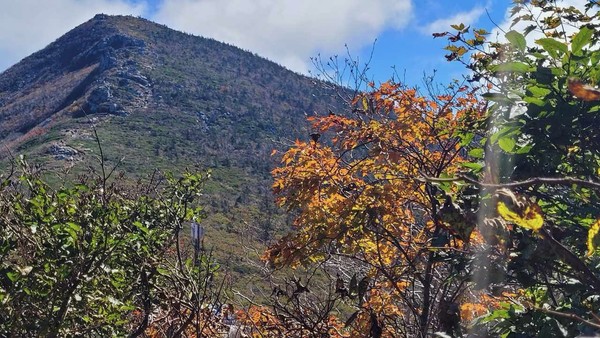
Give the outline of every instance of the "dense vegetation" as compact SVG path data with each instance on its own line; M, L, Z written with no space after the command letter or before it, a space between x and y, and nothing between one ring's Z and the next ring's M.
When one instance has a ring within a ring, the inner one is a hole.
M600 237L600 139L595 131L600 124L600 92L590 84L600 83L599 4L588 1L585 12L557 1L513 1L513 26L525 28L506 31L500 42L489 40L489 32L456 24L451 32L439 32L434 37L449 39L447 60L466 65L466 78L442 89L430 83L421 90L399 83L370 84L344 108L310 117L311 137L299 139L280 156L279 166L272 171L277 202L293 221L293 230L271 245L263 256L269 270L292 269L284 278L273 278L271 288L259 297L238 292L245 306L237 312L238 324L254 337L456 337L463 336L542 337L592 335L600 333L600 263L598 256ZM161 175L135 185L117 176L100 151L100 167L75 183L52 189L22 160L2 182L0 232L0 329L3 335L84 335L213 336L223 328L213 309L223 299L222 288L227 277L203 251L191 250L180 234L186 222L201 217L198 198L205 176L187 173L179 179ZM161 85L163 105L192 104L186 90L169 93ZM117 132L94 133L96 144L100 140ZM256 216L271 220L273 210ZM155 83L168 80L155 72ZM208 195L221 191L205 186Z
M111 179L113 172L103 164L97 173L93 172L70 185L54 190L41 180L36 172L25 161L19 160L9 175L2 178L0 200L0 258L0 336L85 336L96 335L111 336L128 334L139 335L147 329L150 313L171 315L173 307L183 310L179 317L197 317L200 304L209 296L207 289L208 277L216 268L215 263L200 259L198 251L191 253L181 234L184 221L199 221L202 214L197 202L205 178L198 174L186 174L179 179L157 173L155 179L135 186L127 185L123 177ZM180 320L170 328L174 332L186 330L185 320Z

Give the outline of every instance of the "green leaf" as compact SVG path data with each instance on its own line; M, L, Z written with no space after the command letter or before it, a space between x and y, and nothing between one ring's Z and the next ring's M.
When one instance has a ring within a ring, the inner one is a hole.
M147 234L149 233L149 229L140 222L138 221L133 222L134 227L135 226L145 234Z
M573 54L578 54L582 49L585 45L589 44L593 35L593 31L587 27L583 26L580 30L573 38L571 44L571 50Z
M165 276L169 276L171 274L169 270L168 269L160 268L162 267L157 267L156 270L159 274Z
M498 140L498 144L500 148L506 152L512 152L516 144L515 140L511 137L502 137Z
M520 131L519 132L519 127L514 125L507 125L503 127L499 130L499 131L490 136L490 140L492 143L496 143L501 138L512 137L510 136L518 135Z
M512 30L505 34L506 39L516 48L521 51L524 51L526 47L526 41L524 36L520 33L516 31Z
M86 184L76 184L75 187L78 191L82 192L86 192L91 190L90 189Z
M526 96L523 100L527 103L533 104L540 107L543 107L546 103L545 101L537 97Z
M73 240L74 241L76 241L78 236L77 237L77 232L72 228L70 227L68 227L64 229L70 236Z
M460 134L459 137L461 140L460 145L463 146L470 144L473 139L475 135L474 133L468 133L464 134Z
M536 69L532 67L531 67L527 64L520 62L508 62L496 65L495 65L491 67L491 70L495 72L507 72L524 73L528 72L533 71Z
M81 230L81 226L75 223L71 222L67 222L67 224L70 228L76 232L80 232Z
M485 93L481 96L487 100L495 102L504 103L510 103L513 101L506 96L506 95L498 93Z
M469 156L480 159L483 158L484 154L484 150L481 148L474 148L476 149L471 149L468 153Z
M600 61L600 50L596 50L592 52L591 52L589 56L592 63L593 64L598 64Z
M6 273L7 277L11 280L9 281L16 282L19 278L20 274L14 271L11 271Z
M461 163L461 166L471 169L476 172L478 172L482 170L484 166L482 164L473 162L464 162L466 163Z
M551 91L550 89L537 86L529 86L531 87L527 87L527 89L531 94L533 96L537 97L542 98L551 93Z
M532 145L521 146L517 151L516 149L515 154L525 154L529 153L532 148L533 148Z
M558 52L561 52L562 54L566 54L568 50L567 45L557 40L550 38L543 38L535 41L538 44L545 50L553 57L558 57Z

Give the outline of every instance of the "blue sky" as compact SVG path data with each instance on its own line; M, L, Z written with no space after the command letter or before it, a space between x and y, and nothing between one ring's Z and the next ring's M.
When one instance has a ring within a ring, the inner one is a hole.
M436 79L443 82L462 77L465 72L464 67L456 62L450 64L443 56L448 53L443 49L449 42L444 38L433 39L432 32L451 31L450 24L457 24L462 22L473 27L482 28L492 31L494 26L490 18L499 24L504 22L509 0L478 1L474 0L442 1L423 0L413 2L414 7L414 17L410 24L401 30L387 29L380 33L375 44L372 66L372 74L380 81L389 78L391 72L395 70L401 78L405 77L407 83L414 85L420 84L425 74L430 76L436 69ZM362 48L362 54L366 55L370 48Z
M370 74L377 82L387 80L393 73L392 67L410 85L419 85L424 73L430 74L436 68L438 80L444 82L460 76L465 70L458 65L448 64L444 58L446 40L432 38L431 32L447 30L449 23L463 23L491 30L494 26L487 14L498 24L504 23L510 0L337 0L87 0L0 0L0 71L4 70L24 57L42 48L69 30L100 12L110 14L128 14L144 17L176 29L230 43L264 56L297 72L307 73L312 69L310 57L319 54L324 58L334 55L346 56L346 45L352 55L364 63L373 49Z

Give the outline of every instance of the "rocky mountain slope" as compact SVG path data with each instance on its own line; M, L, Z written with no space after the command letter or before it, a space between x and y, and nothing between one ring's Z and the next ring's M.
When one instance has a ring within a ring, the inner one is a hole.
M285 222L273 210L270 194L271 151L291 142L298 137L309 137L304 116L340 107L341 102L335 92L314 79L299 75L254 54L216 41L182 33L143 19L123 16L97 15L39 51L0 74L0 158L5 162L11 155L22 154L51 171L62 171L65 167L76 173L97 160L98 148L92 134L92 125L96 128L105 154L112 165L121 161L119 169L135 176L146 175L156 168L179 171L186 167L211 169L214 177L207 187L208 227L228 235L216 236L224 241L217 245L234 247L232 236L239 235L242 227L252 228L263 240L268 240L276 228Z

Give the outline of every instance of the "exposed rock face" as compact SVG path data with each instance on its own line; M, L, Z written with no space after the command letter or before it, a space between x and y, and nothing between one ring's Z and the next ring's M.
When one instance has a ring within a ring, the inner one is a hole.
M101 70L105 70L113 68L119 65L120 57L120 50L128 50L135 53L143 53L145 43L143 40L137 39L118 33L100 39L89 48L82 53L75 56L71 64L71 67L82 67L100 61L100 66Z
M99 76L87 86L93 89L87 91L81 111L74 111L75 116L99 114L107 114L125 116L129 114L132 109L143 107L147 104L151 92L150 87L151 83L146 76L140 73L139 61L132 57L146 54L146 43L142 40L122 34L115 34L103 38L73 61L77 64L88 64L94 60L100 60L98 70ZM111 17L97 16L101 20L107 20Z
M134 56L144 55L146 43L142 40L115 31L109 16L99 15L58 40L46 48L48 53L39 52L25 59L19 64L6 71L0 79L0 139L5 138L14 139L26 134L43 122L64 110L71 111L76 116L95 114L127 115L133 109L146 104L151 93L150 84L147 78L139 72L138 60L134 60ZM40 68L37 73L24 64L33 64L33 68ZM77 104L78 109L69 108L73 103ZM46 67L52 60L56 61L51 66Z
M58 160L68 160L72 161L76 159L80 155L82 155L81 152L74 148L66 145L62 143L52 143L48 148L48 153Z

